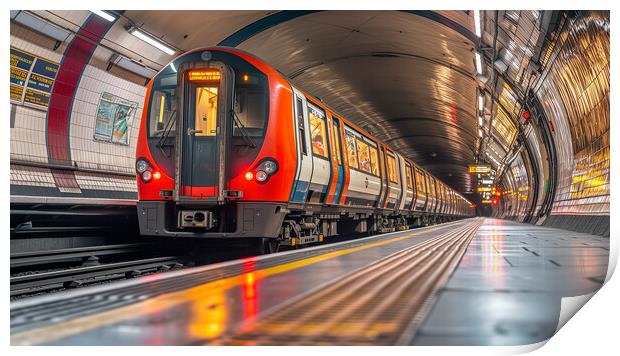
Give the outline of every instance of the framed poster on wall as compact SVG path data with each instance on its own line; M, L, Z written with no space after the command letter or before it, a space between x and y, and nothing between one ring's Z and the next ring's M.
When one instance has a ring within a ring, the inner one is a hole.
M130 121L131 121L138 106L138 103L126 100L110 93L104 92L101 95L96 115L94 139L113 143L117 144L128 145L128 130Z

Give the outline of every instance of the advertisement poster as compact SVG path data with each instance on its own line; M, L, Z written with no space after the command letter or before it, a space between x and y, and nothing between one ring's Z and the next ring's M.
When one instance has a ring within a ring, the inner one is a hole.
M94 138L98 140L119 144L128 145L128 134L129 122L133 117L138 105L136 102L132 102L106 92L102 93L97 111Z
M10 101L39 109L48 109L50 95L59 66L59 64L50 61L25 52L15 48L10 48Z

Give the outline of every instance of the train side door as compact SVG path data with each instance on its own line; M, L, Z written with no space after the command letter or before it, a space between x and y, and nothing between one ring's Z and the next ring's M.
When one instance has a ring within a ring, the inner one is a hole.
M232 92L234 76L231 70L222 63L210 62L206 63L190 63L182 65L179 69L180 83L179 107L183 109L179 113L179 125L177 125L177 164L175 186L175 194L176 200L190 199L203 199L209 201L224 201L224 193L226 181L226 159L228 139L228 113L232 105Z
M345 177L344 170L342 151L340 121L334 117L333 118L332 122L333 128L333 143L334 141L333 149L334 153L333 156L336 161L337 165L337 180L336 187L334 193L333 204L339 204L340 199L343 190Z
M306 201L313 169L313 162L311 154L309 126L306 97L300 92L294 88L293 98L294 102L293 114L294 126L296 130L296 141L297 163L296 176L291 193L290 202L298 202L302 203Z

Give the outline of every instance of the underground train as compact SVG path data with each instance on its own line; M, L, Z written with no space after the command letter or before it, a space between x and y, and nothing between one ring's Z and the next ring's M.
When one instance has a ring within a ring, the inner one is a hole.
M465 198L410 160L376 139L308 93L300 89L279 72L252 55L233 48L215 47L192 50L177 57L151 80L148 86L138 138L135 167L137 176L139 227L142 235L217 238L252 238L270 250L280 245L302 245L340 234L386 232L473 216L474 210Z

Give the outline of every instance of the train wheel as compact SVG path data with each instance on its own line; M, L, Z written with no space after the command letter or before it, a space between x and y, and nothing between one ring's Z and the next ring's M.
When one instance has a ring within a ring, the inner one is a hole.
M271 238L262 238L260 243L259 250L260 254L269 254L278 252L280 247L280 243L277 239Z

